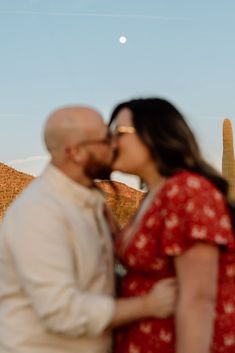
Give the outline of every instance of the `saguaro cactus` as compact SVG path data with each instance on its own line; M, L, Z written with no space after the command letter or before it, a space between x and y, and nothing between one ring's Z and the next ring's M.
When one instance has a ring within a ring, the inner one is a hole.
M228 119L224 119L223 126L223 147L222 168L222 173L224 177L228 180L229 184L229 195L231 199L235 200L235 164L234 155L233 138L233 134L231 121Z

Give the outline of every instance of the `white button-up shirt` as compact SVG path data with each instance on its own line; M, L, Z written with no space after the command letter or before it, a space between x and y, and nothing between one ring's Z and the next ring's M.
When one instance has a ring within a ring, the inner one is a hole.
M111 320L114 310L114 278L112 245L108 227L103 215L104 199L97 189L88 189L74 182L50 164L41 176L33 181L27 189L13 202L8 211L1 226L0 239L0 353L104 353L109 352L111 341L110 332L105 331Z

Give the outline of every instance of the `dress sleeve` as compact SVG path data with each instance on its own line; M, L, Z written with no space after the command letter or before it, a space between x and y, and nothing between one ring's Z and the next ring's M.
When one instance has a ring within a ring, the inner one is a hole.
M163 218L162 245L162 249L163 253L169 256L176 256L181 254L195 244L195 242L205 242L228 248L234 242L231 223L227 208L222 194L208 181L203 177L192 175L187 175L174 181L174 183L170 183L166 189L163 196L164 201L162 210Z

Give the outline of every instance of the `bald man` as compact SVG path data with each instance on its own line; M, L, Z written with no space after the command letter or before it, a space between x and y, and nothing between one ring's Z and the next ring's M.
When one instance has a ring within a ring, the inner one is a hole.
M94 186L93 178L108 179L111 171L110 167L113 157L113 151L109 132L100 115L94 110L84 107L67 107L54 112L47 121L45 127L45 142L52 159L42 175L34 180L31 184L9 208L1 228L0 243L0 353L109 353L111 345L111 328L143 317L168 315L172 312L175 294L173 281L166 282L154 289L146 297L114 300L113 251L107 222L104 216L104 198Z

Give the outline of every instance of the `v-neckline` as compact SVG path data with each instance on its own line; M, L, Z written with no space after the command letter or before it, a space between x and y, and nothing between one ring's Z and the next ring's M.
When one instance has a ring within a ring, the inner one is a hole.
M120 233L120 239L117 240L117 243L121 242L118 252L123 256L126 252L139 227L144 216L150 211L152 203L155 198L161 191L164 187L168 179L164 179L164 181L160 183L151 191L147 194L143 200L141 205L134 216L133 217L129 225L123 229Z

